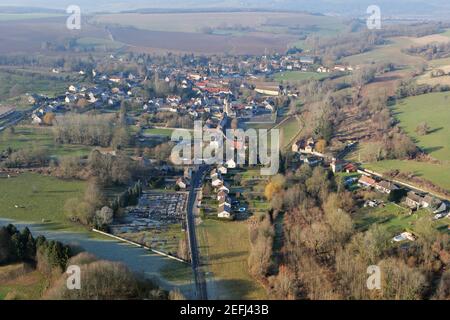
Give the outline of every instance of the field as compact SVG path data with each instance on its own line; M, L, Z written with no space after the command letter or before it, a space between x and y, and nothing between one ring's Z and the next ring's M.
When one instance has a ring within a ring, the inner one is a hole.
M156 136L167 137L171 137L173 132L173 130L171 129L166 129L162 128L158 129L159 128L153 128L151 129L147 129L143 131L143 134L147 136Z
M280 73L275 76L275 81L282 82L299 82L307 80L321 80L327 77L328 76L327 74L312 72L290 71L291 72L286 72Z
M407 230L414 231L417 223L423 219L431 219L432 215L428 210L421 210L409 216L409 210L406 209L395 204L389 203L383 208L378 208L374 209L370 208L361 208L355 217L356 228L360 230L367 230L372 225L376 223L385 226L388 232L390 232L392 237ZM434 222L433 225L436 229L440 229L447 225L450 221L447 219Z
M397 38L391 38L389 43L385 45L379 46L373 50L360 54L344 58L342 62L348 63L353 66L360 65L376 63L393 63L400 66L415 66L425 62L424 58L407 55L400 50L407 48L414 45L413 38L403 37L399 37Z
M114 40L129 45L131 50L143 50L147 52L189 52L209 54L220 54L224 53L237 54L262 54L266 52L283 52L288 47L297 43L301 35L315 33L327 35L332 35L337 33L345 27L339 18L301 13L277 12L209 12L207 13L130 13L97 15L93 18L93 22L108 26Z
M433 164L421 162L404 160L387 160L378 162L374 163L366 164L363 166L374 171L381 173L387 172L394 169L398 169L399 171L404 173L409 172L413 173L417 176L426 179L443 188L450 190L450 164L441 165L439 164Z
M285 33L288 27L293 27L309 29L313 26L321 30L331 32L337 32L343 28L343 25L338 18L300 13L274 12L210 12L206 13L150 13L146 14L138 13L111 14L97 15L94 20L103 24L129 26L145 30L171 32L202 33L218 31L233 33L244 33L248 30L263 32L280 33Z
M250 248L248 227L245 222L223 222L212 220L206 220L199 228L200 249L202 257L208 257L207 264L208 271L212 273L214 278L215 283L211 285L215 291L209 293L211 298L224 299L250 300L255 299L263 299L267 298L263 287L258 284L249 274L247 261Z
M4 70L0 70L0 101L27 93L36 93L54 96L65 91L70 83L60 79L54 79L41 76L37 77L36 75L25 75L7 72Z
M16 126L14 133L11 133L6 130L0 133L0 150L4 150L9 147L14 150L35 147L46 148L48 151L50 156L84 156L89 154L92 148L84 146L74 145L60 145L55 143L53 136L52 129L48 127L28 126Z
M66 201L71 198L81 197L84 193L85 183L80 181L67 181L35 174L29 173L10 178L0 178L0 218L12 219L17 221L28 222L34 222L41 223L44 219L46 223L46 228L61 228L72 227L64 215L63 208Z
M417 145L434 158L446 162L450 162L450 93L435 93L417 96L408 98L401 101L394 107L395 116L400 122L401 127L416 141ZM421 122L425 122L429 125L431 132L425 136L421 136L416 133L416 128Z
M47 281L43 275L37 271L29 272L23 271L23 267L21 263L15 265L11 265L0 267L0 300L4 300L6 298L10 299L29 300L36 300L41 298L42 294L46 287Z
M67 16L43 17L32 19L23 19L5 20L0 20L0 51L1 54L19 53L46 54L50 53L42 48L42 42L57 43L63 43L70 38L94 38L109 39L108 34L104 28L100 28L86 23L82 26L81 30L68 30L66 27Z
M303 123L302 123L297 119L298 118L292 117L282 123L279 127L276 128L280 130L281 147L285 148L289 146L293 139L299 134L303 127Z

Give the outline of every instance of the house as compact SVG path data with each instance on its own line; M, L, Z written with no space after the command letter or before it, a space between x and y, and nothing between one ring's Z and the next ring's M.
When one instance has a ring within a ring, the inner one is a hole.
M109 78L109 81L115 83L119 83L121 82L121 78L117 76L113 76Z
M331 168L333 173L335 173L335 174L342 171L344 167L344 162L338 159L333 158L332 163L330 165Z
M231 211L231 207L225 204L219 206L218 211L218 217L221 218L230 219L232 216Z
M226 175L228 170L227 169L225 166L222 165L217 168L218 172L219 172L224 175Z
M279 87L268 87L260 86L255 88L255 91L260 94L270 96L279 96L280 94L280 92Z
M42 124L43 120L38 116L36 114L32 114L32 124L36 124L38 125Z
M295 152L305 153L309 153L309 154L314 152L315 144L315 142L313 138L310 138L306 140L304 139L300 140L293 144L292 151Z
M299 58L300 63L305 64L314 64L315 62L315 57L305 56L303 56Z
M438 199L430 195L426 195L423 199L421 203L422 207L425 208L436 209L441 206L442 203L443 202Z
M352 173L357 172L358 168L355 164L352 163L348 163L348 164L344 166L343 170L347 173Z
M374 186L376 183L377 182L373 179L367 176L363 175L358 181L358 184L363 187L374 187Z
M184 177L181 177L177 179L176 184L180 189L186 189L188 186L187 178L186 180Z
M412 209L416 209L416 210L420 208L423 200L423 197L419 195L414 192L410 191L410 193L409 191L405 200L406 204L406 205Z
M219 206L225 205L231 207L232 202L230 197L228 196L226 196L226 197L220 200L219 201Z
M218 192L225 191L226 193L230 193L230 189L224 184L218 188Z
M377 191L387 194L391 194L391 192L392 192L399 189L394 183L387 181L384 180L380 182L375 184L375 186L374 186Z
M311 166L315 166L320 165L323 161L323 159L316 157L306 157L303 159L304 163L305 163Z
M237 168L237 165L235 161L233 160L235 159L231 159L227 161L226 164L227 168L229 169L233 169Z
M228 196L228 192L226 190L223 190L219 191L217 195L217 199L219 202L220 203L224 201Z
M216 188L223 186L224 183L222 179L220 178L215 178L212 182L212 186Z

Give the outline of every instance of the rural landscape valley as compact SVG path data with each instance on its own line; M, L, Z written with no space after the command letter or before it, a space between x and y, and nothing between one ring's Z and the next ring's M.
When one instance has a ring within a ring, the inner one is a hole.
M413 0L406 9L404 0L380 1L375 5L366 1L202 1L120 0L70 3L41 0L0 1L0 300L75 300L232 301L403 300L450 300L450 18L450 6L443 0ZM201 307L189 311L191 316L201 314ZM258 307L250 315L267 315Z

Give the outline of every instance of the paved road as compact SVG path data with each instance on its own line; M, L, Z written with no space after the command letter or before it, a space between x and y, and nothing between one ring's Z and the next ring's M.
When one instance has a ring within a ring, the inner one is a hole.
M207 172L208 166L202 166L194 172L191 183L191 187L189 195L187 213L187 226L189 237L189 242L191 253L192 266L196 290L196 296L198 300L206 300L208 299L204 272L201 270L200 255L199 255L195 221L195 210L197 203L197 195L201 188L204 175Z

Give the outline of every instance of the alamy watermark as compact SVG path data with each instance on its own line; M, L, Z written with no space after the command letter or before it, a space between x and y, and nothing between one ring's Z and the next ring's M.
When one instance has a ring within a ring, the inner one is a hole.
M202 121L195 121L193 132L186 129L178 129L173 132L171 140L177 143L172 151L171 160L175 165L197 165L206 164L210 165L214 164L221 165L225 163L233 162L237 165L262 165L261 175L274 175L278 173L280 162L280 134L278 129L273 129L269 131L265 129L249 129L245 131L241 129L228 129L225 131L217 129L204 128Z
M371 15L367 18L367 26L369 30L373 30L377 29L377 30L381 29L381 9L379 6L375 5L370 5L367 9L367 14Z
M70 14L66 21L66 25L67 29L72 30L80 30L81 28L81 9L79 6L75 5L70 5L66 10L67 14Z
M70 265L65 273L69 275L66 281L66 285L68 290L81 290L81 269L79 266L75 265Z
M375 265L372 265L367 268L367 274L369 274L370 275L366 282L368 290L381 290L381 271L380 267Z

